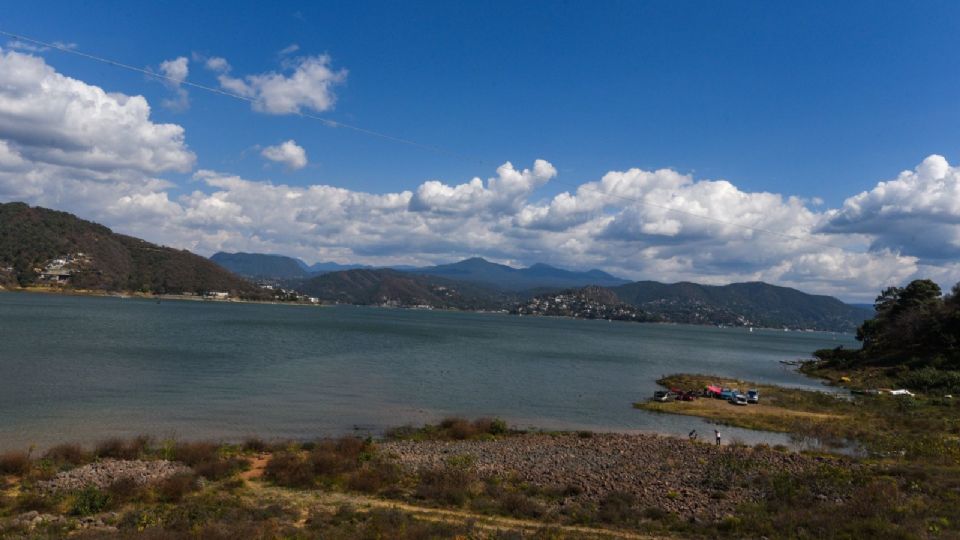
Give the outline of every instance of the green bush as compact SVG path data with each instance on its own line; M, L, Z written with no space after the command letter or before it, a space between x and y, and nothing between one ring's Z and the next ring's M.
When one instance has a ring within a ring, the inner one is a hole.
M70 509L71 515L84 516L102 512L110 502L110 495L93 486L90 486L78 492L75 497Z

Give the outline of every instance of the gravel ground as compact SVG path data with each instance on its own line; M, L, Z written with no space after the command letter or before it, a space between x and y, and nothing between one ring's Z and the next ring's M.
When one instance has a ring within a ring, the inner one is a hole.
M575 487L576 494L567 497L558 504L596 503L612 492L630 492L637 498L639 508L657 507L686 517L719 518L732 511L737 504L760 497L760 493L750 486L749 479L765 471L796 473L815 466L822 459L773 450L728 446L722 447L657 435L595 434L585 439L575 434L563 435L533 434L505 438L493 441L390 441L380 444L381 449L403 466L413 470L441 467L452 456L470 456L479 476L513 477L542 488ZM717 484L726 485L729 478L730 489L717 489Z
M181 472L186 472L191 470L184 465L164 460L147 461L135 460L115 460L109 459L85 465L68 471L61 472L51 479L38 483L38 488L43 491L69 491L82 489L89 486L95 486L102 489L121 479L131 478L139 485L145 485L162 480Z

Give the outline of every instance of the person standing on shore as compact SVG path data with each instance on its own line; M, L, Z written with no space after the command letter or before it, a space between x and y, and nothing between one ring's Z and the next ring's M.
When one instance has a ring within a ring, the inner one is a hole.
M718 429L717 431L715 428L715 433L716 445L719 446L721 445L721 434Z

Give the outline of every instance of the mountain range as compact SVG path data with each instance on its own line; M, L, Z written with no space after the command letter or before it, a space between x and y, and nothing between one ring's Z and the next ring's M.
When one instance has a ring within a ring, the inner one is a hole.
M526 268L515 268L478 258L471 258L454 263L427 267L381 268L352 268L336 271L320 271L299 279L275 269L273 277L300 291L325 301L356 304L468 309L496 309L531 315L563 315L589 318L608 317L600 313L617 313L616 318L627 320L845 331L852 331L872 314L871 310L846 304L832 297L806 294L795 289L756 282L715 286L684 282L670 284L651 281L630 282L599 270L580 272L561 269L544 264L535 264ZM261 278L277 265L277 256L252 254L216 254L213 259L242 275ZM299 260L280 256L286 261L281 268L288 270L296 266L305 273L308 267ZM564 302L549 301L560 293ZM349 265L335 265L321 268L345 268ZM627 316L624 305L633 310Z
M476 257L454 263L427 267L397 266L378 269L389 269L404 272L483 284L507 291L525 291L534 289L579 287L591 285L614 286L629 283L629 281L598 270L591 270L583 272L566 270L539 263L527 268L517 268L490 262L482 258ZM372 270L377 268L370 266L324 262L308 265L301 260L287 256L267 254L218 252L211 257L214 262L239 275L252 279L280 281L305 278L330 272L360 269Z
M806 294L798 290L759 282L712 286L686 282L669 284L650 281L631 282L598 270L572 271L541 264L519 269L473 257L453 264L413 268L342 268L347 265L324 263L311 267L294 258L275 255L218 253L208 260L187 251L160 246L136 238L114 233L108 228L65 213L18 203L0 204L0 286L54 285L79 289L201 294L212 291L227 291L244 298L267 298L271 295L245 278L277 280L287 287L332 303L476 310L498 310L534 314L702 324L720 324L850 331L873 314L870 310L846 304L832 297Z

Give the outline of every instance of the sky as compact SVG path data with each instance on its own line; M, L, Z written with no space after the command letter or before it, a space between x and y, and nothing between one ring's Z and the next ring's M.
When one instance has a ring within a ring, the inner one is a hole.
M928 276L948 289L960 279L960 165L960 107L960 4L953 2L560 2L164 3L66 2L0 4L0 29L163 76L157 77L24 40L0 36L0 202L19 201L69 211L124 233L208 255L220 250L286 254L312 262L434 265L473 256L522 267L539 261L571 269L599 268L627 278L712 283L760 280L869 303L881 288Z

